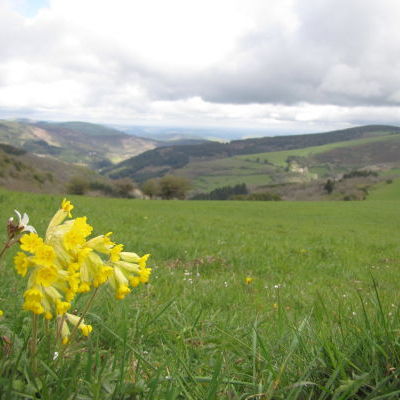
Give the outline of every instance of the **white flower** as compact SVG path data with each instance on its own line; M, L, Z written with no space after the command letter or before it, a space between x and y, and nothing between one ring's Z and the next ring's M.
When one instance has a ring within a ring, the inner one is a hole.
M27 214L25 212L22 217L21 214L16 210L14 210L18 217L18 223L17 227L18 231L23 232L31 232L36 233L36 231L34 227L30 225L28 225L29 221L29 218ZM9 221L11 222L13 221L13 217L11 217Z

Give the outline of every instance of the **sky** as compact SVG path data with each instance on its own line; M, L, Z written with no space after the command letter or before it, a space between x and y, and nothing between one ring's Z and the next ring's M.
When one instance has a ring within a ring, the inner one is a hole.
M0 0L0 118L25 118L55 120L79 120L109 124L210 127L256 129L271 133L298 133L324 131L366 124L400 124L400 2L396 0L109 0Z

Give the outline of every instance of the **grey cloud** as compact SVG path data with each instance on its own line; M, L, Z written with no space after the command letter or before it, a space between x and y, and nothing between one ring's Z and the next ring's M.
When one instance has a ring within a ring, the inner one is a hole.
M395 15L400 16L400 8L394 0L384 0L380 2L356 0L351 1L341 0L302 1L298 0L297 9L300 24L294 35L283 32L276 26L258 30L244 37L229 59L214 67L196 74L176 74L172 71L162 71L154 75L147 88L154 98L174 99L199 95L206 101L243 104L250 103L269 103L294 104L300 102L353 106L358 104L371 105L400 105L399 96L400 80L398 72L400 65L400 48L398 44L399 34Z
M32 79L49 83L62 79L74 81L86 88L79 105L94 113L101 109L118 110L125 115L150 117L152 111L148 104L155 100L179 100L198 96L207 102L237 104L268 103L288 105L307 103L348 107L363 106L379 106L384 107L400 105L400 32L397 27L400 10L397 0L297 0L295 11L300 22L295 32L286 32L279 23L265 25L261 23L239 40L229 57L216 65L200 70L185 70L178 65L174 68L153 64L108 39L106 32L101 36L73 25L73 21L45 17L27 25L22 18L10 12L0 12L0 59L2 63L18 59L31 64ZM336 118L358 123L367 114L366 120L386 122L392 115L390 111L368 113L365 108ZM276 119L296 122L295 111L285 110ZM44 65L50 73L35 72L35 65ZM0 75L0 87L8 84L6 79Z

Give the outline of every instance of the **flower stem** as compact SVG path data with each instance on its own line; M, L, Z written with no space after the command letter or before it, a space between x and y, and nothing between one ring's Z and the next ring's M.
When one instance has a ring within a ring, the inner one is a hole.
M30 348L31 366L34 374L36 374L37 368L37 361L36 357L37 349L38 326L38 315L34 314L33 313L32 320L32 335L30 343Z
M4 246L0 252L0 268L1 270L3 263L2 265L2 260L3 256L7 250L15 244L18 240L19 239L14 238L10 238L5 242Z
M78 322L72 331L68 342L62 349L58 358L59 360L62 357L69 344L71 343L75 336L79 327L90 308L98 291L98 286L94 291L92 295L87 302L80 318Z
M83 320L90 308L98 291L98 286L94 291L92 295L89 299L87 303L77 324L72 331L70 338L71 342L76 333L79 327L79 326Z
M10 240L8 240L4 245L3 249L0 252L0 270L2 267L2 258L7 249L11 246L10 244Z
M7 241L4 246L0 253L0 259L1 259L3 255L8 248L9 247L8 244L9 242Z

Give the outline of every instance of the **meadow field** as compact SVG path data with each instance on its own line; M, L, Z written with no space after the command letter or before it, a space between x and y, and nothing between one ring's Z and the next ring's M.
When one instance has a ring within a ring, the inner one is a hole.
M149 265L152 269L150 282L135 289L123 300L116 300L104 286L86 318L93 326L93 334L87 338L79 338L62 353L47 336L39 336L37 369L32 369L25 351L30 333L30 315L21 308L26 281L15 273L12 259L17 250L15 245L1 262L0 309L5 311L0 323L0 398L5 399L55 399L59 400L120 399L144 400L279 399L398 399L400 395L400 322L399 304L400 272L400 225L399 202L392 193L391 200L382 200L383 196L375 196L375 201L345 202L280 202L146 201L70 196L74 205L73 216L87 216L97 234L112 231L115 241L125 244L125 249L140 254L150 253ZM0 190L0 220L4 226L0 239L6 241L6 222L16 209L29 214L31 223L41 235L63 198L56 196L9 192ZM76 300L79 310L84 301L83 295Z

